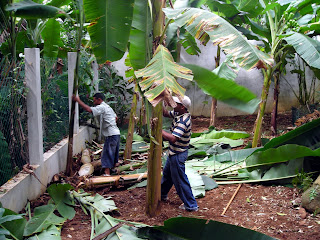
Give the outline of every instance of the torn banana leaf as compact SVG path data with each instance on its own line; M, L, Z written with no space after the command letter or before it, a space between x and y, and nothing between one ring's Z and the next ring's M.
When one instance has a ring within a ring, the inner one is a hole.
M203 219L180 217L168 219L164 222L164 226L144 227L138 229L137 234L139 237L143 237L151 240L156 239L169 239L173 240L178 239L196 239L200 240L205 239L229 239L246 240L250 239L261 240L274 240L276 239L256 231L238 226L216 221Z
M136 229L137 227L148 226L143 224L137 223L132 223L131 226L127 225L123 225L118 229L114 232L109 235L107 239L110 240L117 240L121 239L125 240L125 239L129 240L133 240L142 239L136 236ZM102 218L99 223L95 228L95 232L97 236L105 232L119 223L121 220L116 219L106 214L105 218Z
M222 143L229 144L233 149L233 147L237 147L243 145L244 141L242 140L235 140L224 137L222 137L218 139L208 139L200 137L196 137L198 138L193 138L190 140L190 144L196 148L199 148L203 146L204 145L208 145L212 146L213 144Z
M200 136L206 139L216 139L223 138L223 137L235 140L238 139L242 139L250 137L250 136L251 135L246 132L242 131L224 130L219 131L213 130L212 131L206 134L202 134L204 135Z
M200 198L205 196L205 186L203 181L201 177L198 172L193 169L191 165L187 161L185 164L185 172L189 180L191 186L192 192L195 198Z

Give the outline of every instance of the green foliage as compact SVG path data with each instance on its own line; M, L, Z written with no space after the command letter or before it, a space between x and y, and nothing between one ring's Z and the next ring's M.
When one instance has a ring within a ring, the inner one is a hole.
M46 58L41 60L41 92L43 120L44 149L47 150L57 143L67 135L68 128L69 114L69 107L67 91L68 91L68 80L67 75L63 74L60 75L57 71L57 58ZM67 61L61 59L62 63ZM66 71L66 66L64 66L64 70Z
M11 158L9 152L8 145L1 131L0 132L0 150L1 154L0 165L1 166L0 173L0 185L4 184L12 175L12 167Z
M23 230L26 223L26 220L24 219L22 214L18 214L8 209L2 208L1 206L0 211L0 239L5 239L11 237L14 239L22 239L23 235Z
M215 239L230 239L245 240L249 239L262 240L276 240L274 238L252 230L237 226L228 224L221 222L203 219L190 218L182 217L178 217L169 219L164 222L164 226L160 226L146 227L138 229L138 236L143 238L152 239L211 239L213 235Z
M105 94L105 100L113 109L117 115L118 119L120 125L124 124L125 119L131 108L131 103L133 91L133 86L129 82L119 75L117 70L113 66L105 64L106 65L102 65L99 71L99 75L100 79L99 84L99 91Z
M318 184L317 186L311 189L309 193L309 200L310 202L315 199L318 195L319 193L318 188Z
M313 180L308 173L304 172L303 168L300 173L298 170L296 175L293 179L292 182L293 186L297 187L301 185L303 191L305 191L310 187L311 187Z

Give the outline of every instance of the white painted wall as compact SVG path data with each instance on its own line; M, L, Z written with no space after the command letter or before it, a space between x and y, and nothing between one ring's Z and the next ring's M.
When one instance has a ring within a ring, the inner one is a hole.
M197 87L196 83L185 80L179 80L179 83L186 88L186 95L188 95L192 101L191 115L196 116L203 116L210 117L211 105L211 97L203 93L201 89ZM199 44L198 45L201 51L201 55L197 56L187 54L183 48L181 51L181 63L194 64L201 66L209 70L213 70L215 66L215 62L214 58L216 55L217 47L209 43L206 46ZM263 82L263 76L261 71L257 69L253 69L250 71L246 71L241 69L235 81L239 84L248 88L259 98L260 98ZM287 82L282 80L280 83L280 91L278 107L278 112L290 111L292 106L299 106L298 102L290 87ZM229 116L244 115L249 113L242 112L227 105L219 101L217 111L218 116ZM126 55L120 60L111 64L119 71L119 75L125 77L125 71L128 67L124 63ZM290 73L290 67L288 67L286 76L285 77L296 91L298 91L298 83L296 75ZM266 113L271 112L272 110L273 93L274 87L273 83L271 83L266 109ZM310 84L312 77L312 72L308 69L307 75L308 84ZM225 57L223 53L221 55L221 62L224 61ZM317 85L319 85L319 81L316 81Z

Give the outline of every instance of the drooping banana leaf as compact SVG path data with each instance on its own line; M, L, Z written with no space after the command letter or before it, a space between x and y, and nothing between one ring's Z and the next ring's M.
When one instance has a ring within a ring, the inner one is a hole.
M152 38L149 36L152 31L152 23L149 6L147 1L143 0L136 0L134 6L133 18L132 22L132 26L129 39L130 45L129 50L130 60L132 67L136 70L140 69L145 67L151 58Z
M72 189L73 187L69 184L51 184L47 189L48 192L55 204L57 209L61 215L65 218L72 219L75 215L76 212L72 206L74 205L71 199L70 195L68 191Z
M65 12L58 8L53 6L48 5L44 5L36 3L30 0L25 0L20 2L14 3L6 7L6 11L13 11L16 17L17 16L23 18L31 19L46 18L53 18L58 16L62 14L67 15Z
M287 144L276 148L272 148L262 151L258 151L249 156L246 160L246 166L249 167L255 167L269 165L277 163L285 162L289 161L293 159L306 157L309 156L315 156L319 157L320 155L320 148L315 150L311 150L311 149L307 147L294 144Z
M319 140L320 132L320 119L317 119L305 124L283 135L276 138L274 138L267 143L261 150L278 147L279 146L286 144L295 144L308 147L311 149L316 149L320 147L320 138Z
M242 86L237 84L235 81L222 78L214 73L204 68L195 65L187 64L181 64L192 70L195 80L200 88L207 94L235 108L248 113L253 113L256 109L260 101L260 100L256 98L255 94L246 88Z
M137 232L139 237L144 237L151 240L154 239L196 239L198 240L207 239L226 239L249 240L247 239L264 240L274 240L276 239L256 231L238 226L211 220L192 218L180 217L168 219L164 222L164 226L159 226L139 228Z
M191 70L190 70L175 63L169 51L163 46L159 45L155 52L153 57L146 67L142 69L135 72L136 78L143 78L139 83L142 91L145 91L144 95L153 106L156 106L160 100L162 100L165 96L158 97L166 92L173 92L180 96L184 96L185 89L177 82L175 78L181 78L192 81L193 76Z
M195 38L188 33L186 32L187 33L180 32L180 39L179 41L184 48L187 53L191 55L199 55L200 51L201 52L198 46L197 45L197 41L196 43Z
M196 38L207 43L209 37L215 44L219 44L222 49L228 54L232 55L234 61L239 64L239 66L247 70L254 68L259 64L266 65L264 64L273 65L273 59L268 55L260 51L254 46L235 28L228 22L214 13L205 10L194 8L176 9L178 10L165 8L163 10L168 18L173 20L177 23L179 27L185 26L187 31Z
M320 42L309 37L303 34L297 33L293 33L293 34L289 36L284 38L287 42L288 44L292 45L298 54L306 61L308 65L315 68L320 69Z
M240 70L240 68L235 64L231 60L231 56L229 55L227 55L225 61L223 62L216 68L212 71L215 74L224 79L233 80L235 80L237 76L237 74Z
M57 20L53 19L50 19L46 22L45 27L41 33L42 36L44 41L44 56L48 57L55 58L58 56L59 48L62 44L62 42L60 36L61 25L60 24Z
M87 21L91 23L88 29L92 43L92 48L98 63L102 64L107 61L115 61L121 59L127 49L127 45L131 28L133 12L133 0L124 1L112 0L104 1L106 0L84 0L84 8Z

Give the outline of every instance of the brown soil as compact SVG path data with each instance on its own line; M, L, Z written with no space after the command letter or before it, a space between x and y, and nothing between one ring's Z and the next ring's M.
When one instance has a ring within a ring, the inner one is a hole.
M94 191L106 197L111 196L119 210L110 214L114 217L130 221L144 223L150 225L163 225L164 221L172 217L185 216L214 220L236 225L255 230L263 233L278 239L303 240L320 239L320 217L307 212L306 218L302 213L299 207L301 200L301 191L295 188L291 188L283 186L272 186L247 184L243 184L227 210L224 216L221 215L239 185L221 185L217 188L206 192L205 198L197 199L199 207L199 212L187 212L178 208L182 202L177 195L173 187L169 194L169 200L166 202L161 202L161 209L158 216L150 218L146 216L145 212L146 188L138 188L131 190L124 188L101 188ZM84 214L80 208L77 208L77 213L74 219L66 222L62 229L62 239L90 239L91 223L90 216ZM248 116L224 117L218 118L217 129L231 129L251 132L253 127L256 115ZM287 128L292 126L291 121L291 113L279 114L278 123L278 128L279 132L287 131ZM193 119L193 132L201 132L207 129L210 119L198 117ZM262 136L269 137L270 115L266 115L263 127L264 131ZM33 206L38 205L41 201L41 197L37 203L33 201Z

